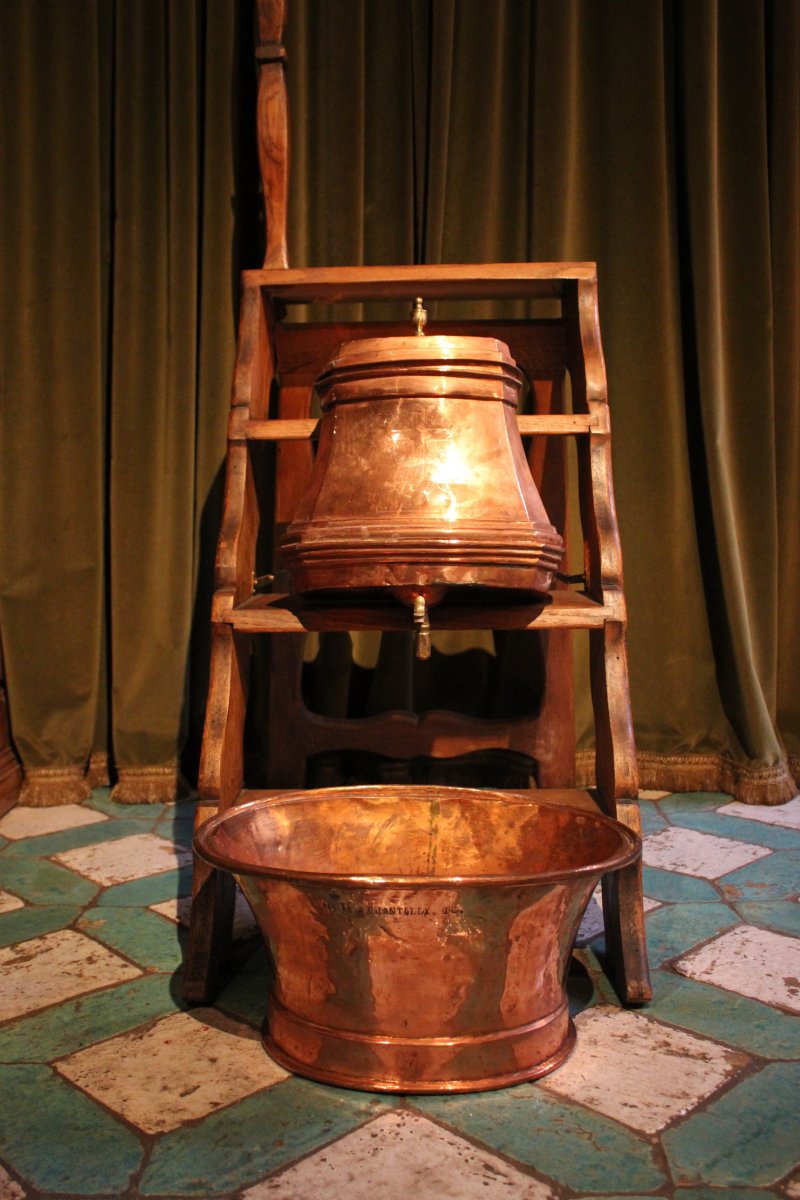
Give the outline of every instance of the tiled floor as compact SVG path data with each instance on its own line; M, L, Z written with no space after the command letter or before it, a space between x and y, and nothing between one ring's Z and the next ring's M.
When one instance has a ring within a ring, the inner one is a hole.
M120 808L99 790L87 806L12 811L0 820L0 1155L0 1200L43 1200L57 1197L176 1198L403 1200L569 1200L574 1197L800 1198L800 798L780 808L746 808L721 795L645 795L645 888L655 1001L642 1011L622 1008L603 970L602 916L593 899L574 958L569 988L578 1032L577 1050L560 1070L533 1085L457 1097L388 1097L337 1090L289 1076L264 1054L257 1034L264 1008L266 960L244 904L238 915L235 960L214 1008L185 1010L181 1000L181 949L190 878L191 806Z

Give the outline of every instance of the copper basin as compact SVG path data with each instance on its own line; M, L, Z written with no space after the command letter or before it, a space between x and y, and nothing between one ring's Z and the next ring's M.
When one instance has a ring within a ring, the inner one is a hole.
M260 924L274 967L263 1036L269 1055L294 1073L348 1088L393 1092L461 1092L501 1087L541 1076L557 1067L571 1051L575 1034L568 1010L564 976L583 911L600 876L634 861L641 851L638 838L621 824L598 814L470 789L378 786L288 793L235 807L207 822L195 837L195 849L204 860L235 874Z
M546 593L563 553L563 540L550 523L528 467L515 416L523 379L504 343L492 338L434 335L366 339L345 343L316 382L323 411L317 457L308 490L282 542L283 558L298 592L384 589L408 604L422 593L429 605L438 602L449 587L475 586Z

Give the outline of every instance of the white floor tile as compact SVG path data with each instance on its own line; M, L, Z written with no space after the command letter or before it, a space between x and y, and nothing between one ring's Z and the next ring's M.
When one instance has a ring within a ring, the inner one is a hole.
M7 1171L0 1164L0 1200L26 1200L28 1194L21 1185L12 1180Z
M175 1013L142 1030L133 1031L80 1051L55 1064L57 1070L96 1099L148 1134L171 1130L287 1078L287 1074L268 1057L255 1033L242 1025L232 1032L218 1026L219 1017L212 1009L196 1009L189 1013Z
M12 893L0 888L0 914L16 910L25 906L25 902L20 898ZM2 1200L2 1196L0 1192L0 1200Z
M576 1018L577 1040L575 1051L563 1066L538 1084L545 1090L577 1102L644 1133L654 1134L679 1116L691 1110L749 1062L746 1055L637 1013L599 1005L582 1013Z
M767 824L800 829L800 795L785 804L772 806L757 806L734 802L726 805L717 810L720 814L734 816Z
M643 845L643 861L645 865L709 879L715 879L770 854L770 849L681 827L671 827L645 838Z
M0 950L0 1020L5 1020L61 1002L69 998L137 977L141 971L92 939L72 930L60 930Z
M233 920L233 940L242 940L253 935L258 928L253 912L243 894L237 888ZM187 929L189 925L191 908L191 896L173 898L168 901L149 906L154 911Z
M16 806L0 819L0 835L12 840L40 836L107 821L108 816L76 804L47 807L34 807Z
M413 1112L391 1112L333 1143L277 1176L244 1192L244 1200L299 1200L303 1198L340 1196L352 1200L482 1200L555 1200L550 1187Z
M785 1181L781 1189L781 1193L791 1200L800 1200L800 1170L794 1172L791 1177Z
M192 860L191 851L156 834L146 833L132 835L91 846L65 851L52 856L54 860L101 885L111 885L162 872L181 866L189 865Z
M604 923L602 893L602 887L598 885L591 897L581 922L576 939L576 945L581 946L586 944L604 931ZM643 907L645 912L660 907L660 902L647 897L643 897Z
M800 1014L800 940L789 936L754 926L744 925L728 931L677 961L674 968L681 974Z

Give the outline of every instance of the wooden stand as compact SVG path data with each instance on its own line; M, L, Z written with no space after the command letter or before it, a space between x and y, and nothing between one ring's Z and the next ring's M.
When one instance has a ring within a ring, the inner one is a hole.
M449 757L487 748L521 752L536 761L537 798L579 806L596 805L639 832L638 783L629 698L621 556L613 493L606 378L600 339L595 265L588 263L454 265L288 269L286 249L286 102L281 41L284 0L258 0L259 146L268 220L265 269L244 272L238 348L229 425L225 502L217 554L210 683L199 780L198 826L216 812L275 790L304 787L306 760L315 753L344 748L389 753L392 758ZM282 594L258 592L259 544L271 532L274 545L297 509L311 470L315 421L311 416L312 383L344 340L408 333L408 322L293 323L286 318L293 306L378 301L401 301L409 313L416 296L432 301L545 300L560 307L560 315L543 320L431 322L426 331L501 338L530 382L534 413L518 418L523 437L532 438L528 459L550 520L564 535L567 509L564 438L577 439L579 500L584 546L583 590L558 587L543 603L467 606L443 603L429 612L434 630L519 630L543 640L546 685L538 716L509 722L473 720L450 713L397 713L347 722L309 713L299 692L303 636L310 631L411 630L410 613L399 606L325 607ZM228 947L234 894L232 878L195 860L189 945L184 974L184 995L192 1004L209 1001ZM635 1005L650 998L639 863L603 880L607 950L622 998ZM244 736L253 636L271 635L268 790L245 787ZM596 789L591 793L573 788L575 752L570 640L572 630L588 630L596 744ZM565 377L571 384L571 412L563 412Z
M279 529L291 516L310 467L315 421L307 416L313 379L353 327L336 324L290 324L282 316L292 305L414 297L459 299L519 297L559 299L563 315L546 321L448 323L441 330L488 334L504 339L539 397L561 395L553 381L569 371L573 412L546 411L518 418L522 434L553 439L574 436L578 445L578 488L584 539L584 590L555 589L545 603L468 607L445 603L430 610L432 629L588 630L596 741L596 788L592 798L604 811L639 831L637 770L630 711L625 636L626 616L611 471L609 412L597 314L595 266L563 263L251 271L245 273L238 356L230 421L225 504L218 552L210 687L201 765L199 819L265 792L245 787L243 743L252 636L266 633L296 640L308 631L410 630L409 612L399 606L347 608L311 604L293 596L254 593L260 513L256 458L265 443L278 443L276 471L278 482L276 524ZM570 732L544 710L537 721L481 722L436 713L340 722L306 712L298 702L299 681L290 656L278 654L273 675L273 709L291 713L273 744L270 781L274 788L303 786L300 764L312 753L342 745L374 749L388 718L394 758L428 752L440 756L492 745L528 753L544 764L544 779L556 792L537 790L538 797L582 804L589 794L567 789L558 773L567 773L574 750ZM638 864L604 880L607 945L624 999L636 1004L650 998L645 945L640 868ZM196 864L190 946L184 985L189 1001L207 1001L224 947L231 888L213 870ZM368 322L357 327L364 337L397 333L397 325ZM271 396L279 415L270 417Z

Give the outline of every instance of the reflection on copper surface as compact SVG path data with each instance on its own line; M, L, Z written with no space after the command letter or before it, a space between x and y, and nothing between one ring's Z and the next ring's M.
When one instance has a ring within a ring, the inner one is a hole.
M563 553L563 541L549 521L529 471L515 417L523 380L504 343L491 338L416 335L346 342L316 383L323 410L317 458L309 488L282 543L283 556L298 592L383 589L410 605L421 594L431 606L451 587L472 586L547 592Z
M627 828L601 815L477 790L430 787L363 787L289 793L235 807L209 821L196 835L195 848L206 861L235 873L255 913L275 967L263 1037L270 1054L290 1070L327 1083L377 1091L456 1092L499 1087L540 1076L562 1063L574 1041L564 984L571 948L584 909L600 875L632 862L640 852L639 842Z

